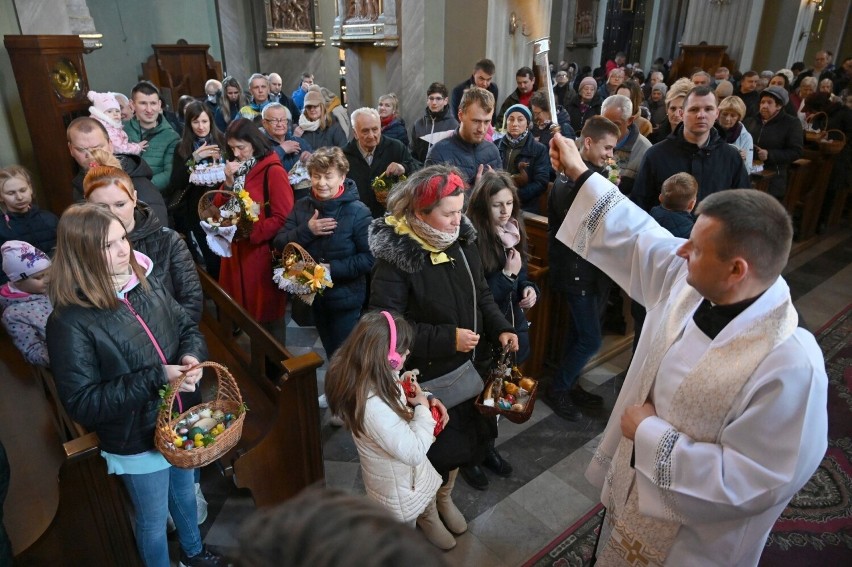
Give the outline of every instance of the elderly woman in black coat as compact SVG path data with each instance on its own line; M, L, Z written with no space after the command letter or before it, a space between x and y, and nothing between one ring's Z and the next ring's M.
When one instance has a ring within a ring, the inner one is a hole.
M517 350L518 339L512 326L501 313L485 279L476 243L476 234L469 220L462 214L464 182L455 168L437 165L420 170L392 193L388 201L388 216L374 220L370 227L370 248L376 258L371 286L370 307L402 313L415 327L416 337L407 362L407 367L420 369L420 381L426 390L430 380L457 369L470 360L482 373L492 361L488 344L498 344ZM427 453L435 469L447 480L438 497L438 510L444 516L442 495L451 492L458 467L462 467L462 477L476 489L487 489L488 480L479 465L484 465L502 476L508 476L513 468L495 451L493 442L497 434L496 421L477 412L472 398L449 409L450 422Z

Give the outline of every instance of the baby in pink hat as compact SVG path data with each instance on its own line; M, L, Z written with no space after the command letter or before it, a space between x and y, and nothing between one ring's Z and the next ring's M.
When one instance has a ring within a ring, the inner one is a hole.
M11 240L2 244L2 268L10 281L0 287L0 306L3 310L2 322L16 346L30 364L36 365L49 366L49 361L46 340L46 322L52 311L52 305L47 295L51 262L47 255L27 242L16 240Z
M89 109L90 115L103 124L113 145L114 153L133 154L138 155L142 153L148 145L148 141L142 141L138 143L131 143L123 128L121 117L121 108L115 96L111 93L100 93L90 90L86 95L93 104Z

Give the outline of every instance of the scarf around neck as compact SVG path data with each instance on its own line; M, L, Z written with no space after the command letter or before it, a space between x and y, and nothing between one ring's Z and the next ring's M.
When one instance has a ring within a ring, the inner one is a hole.
M412 214L405 217L409 225L416 235L428 244L438 250L443 251L450 247L459 237L460 226L455 229L454 233L447 233L436 229Z
M520 243L520 232L518 223L516 219L510 218L505 226L498 226L496 230L497 234L500 239L502 244L505 249L513 248Z
M515 149L523 145L524 144L529 133L529 128L516 138L513 139L507 132L507 134L504 139L505 139L506 143L510 148Z
M394 115L390 115L390 116L384 118L380 118L381 125L381 129L384 130L394 121L395 117Z
M238 192L245 188L245 180L247 175L257 162L257 160L254 156L242 163L235 174L234 179L233 191Z
M299 125L304 131L308 131L312 132L318 130L320 125L320 120L312 121L308 120L303 113L299 118Z
M392 215L386 215L384 218L386 224L394 228L394 232L401 236L407 236L413 240L423 249L430 253L430 260L433 265L449 262L451 261L450 257L443 251L430 244L418 235L408 221L410 217L406 216L399 218Z

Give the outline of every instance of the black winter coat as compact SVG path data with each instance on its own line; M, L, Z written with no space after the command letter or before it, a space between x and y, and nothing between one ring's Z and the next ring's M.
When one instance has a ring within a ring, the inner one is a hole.
M201 321L203 296L200 282L192 256L184 240L174 230L162 226L149 207L140 202L134 214L135 225L129 236L134 249L148 256L154 262L151 278L159 281L163 287L184 309L195 324Z
M569 115L571 124L575 132L581 132L585 120L592 116L601 114L602 100L600 96L597 91L584 112L581 108L581 99L579 95L574 96L568 103L565 108Z
M698 183L698 202L709 195L722 190L736 188L747 188L751 186L744 164L738 150L725 142L713 127L710 131L710 136L704 147L700 148L696 145L686 141L683 136L683 123L677 126L676 130L663 141L649 148L645 154L630 195L630 199L646 211L659 204L659 196L663 182L675 173L686 172L695 177Z
M395 118L386 126L382 128L382 136L398 140L408 149L409 147L409 140L404 120L400 118Z
M798 118L785 113L782 109L766 123L758 116L746 120L746 126L753 139L755 150L755 159L757 155L757 148L766 149L768 154L764 164L764 170L773 171L776 175L769 180L768 192L780 199L786 194L787 180L787 171L790 163L802 157L803 153L804 137L802 125Z
M350 310L362 306L366 298L366 277L372 268L374 261L367 242L367 231L372 218L368 209L358 198L358 193L353 181L347 178L344 183L344 193L338 198L324 201L316 199L312 193L296 202L283 227L274 238L273 245L281 251L288 242L297 242L306 249L317 262L328 263L333 286L315 297L314 303L328 309ZM335 218L338 226L330 236L316 236L309 230L308 223L315 211L319 211L319 218Z
M502 269L506 259L504 251L500 260L500 268L489 273L485 273L485 277L493 296L495 302L507 321L514 324L514 328L519 340L519 349L516 355L516 360L519 365L529 357L530 349L528 332L529 324L523 310L519 305L524 290L528 287L532 287L539 298L541 294L539 287L529 279L527 258L523 258L521 268L515 279L511 279L505 276Z
M332 122L331 125L324 129L318 129L314 131L304 131L301 136L314 150L324 147L329 147L334 146L342 148L346 146L347 142L347 138L345 132L337 122Z
M603 272L580 256L555 237L563 222L573 200L574 182L563 175L559 175L550 192L548 202L548 261L551 285L554 290L561 293L571 293L579 295L599 294L608 287L608 278ZM587 163L591 170L600 171Z
M343 148L343 152L349 163L350 168L347 177L353 181L357 189L357 193L361 200L369 209L372 217L377 218L383 216L385 212L385 206L377 201L371 184L375 178L384 173L391 163L400 163L405 169L405 175L409 176L419 168L419 164L413 158L407 147L397 140L383 134L373 153L372 163L368 165L359 148L357 140L353 139Z
M433 265L430 259L430 253L411 237L399 234L383 219L374 219L369 228L370 248L376 259L371 282L370 308L385 309L401 313L415 327L415 339L406 366L421 370L421 383L458 368L470 358L471 354L456 351L456 330L460 328L469 329L481 334L484 339L474 351L477 367L487 363L491 355L484 346L487 341L495 345L501 332L513 332L512 326L501 313L485 279L475 239L477 234L469 220L463 215L459 238L444 252L453 260ZM476 305L474 307L474 289L461 255L466 257L475 282Z
M560 128L560 132L563 136L575 140L577 135L572 126L570 120L570 116L563 106L557 106L557 122ZM553 135L550 128L552 124L548 123L543 127L539 127L532 123L530 130L537 141L549 149L549 145Z
M29 210L24 213L9 212L4 214L4 218L0 220L0 245L11 240L18 240L26 242L37 248L46 254L51 256L56 245L56 232L58 221L57 217L52 212L40 209L37 205L32 204ZM7 282L9 277L0 269L0 285Z
M422 136L433 134L450 130L455 130L458 126L458 122L455 117L451 114L449 105L446 105L443 111L433 115L427 108L423 117L416 121L411 132L411 152L413 157L420 162L424 162L429 150L434 143L430 143L422 139Z
M432 146L427 156L425 166L440 164L455 166L462 171L464 181L471 187L475 184L475 178L480 165L490 166L496 170L502 169L502 161L496 145L485 140L477 144L472 144L463 140L456 128L454 134Z
M52 368L60 400L73 419L98 434L101 449L114 454L131 455L154 449L154 429L160 401L158 390L168 382L162 362L150 338L127 304L121 304L114 310L67 306L57 307L49 317L47 325L48 351L54 364ZM127 301L147 325L169 364L179 364L183 356L191 355L203 362L207 357L206 343L198 328L159 283L155 278L150 278L151 290L146 293L139 285L128 292Z
M532 133L528 133L523 145L514 152L509 146L507 136L500 139L497 145L500 155L503 169L513 175L519 172L519 164L523 162L527 163L526 171L529 181L523 186L518 186L518 192L523 210L537 214L540 212L539 197L546 191L550 176L551 167L548 148L535 140Z
M140 156L128 154L115 154L125 172L130 176L137 193L137 199L150 207L160 222L162 226L170 226L168 217L168 213L164 199L160 191L152 182L153 173L149 165ZM86 172L81 170L72 181L73 198L77 202L84 201L83 182Z

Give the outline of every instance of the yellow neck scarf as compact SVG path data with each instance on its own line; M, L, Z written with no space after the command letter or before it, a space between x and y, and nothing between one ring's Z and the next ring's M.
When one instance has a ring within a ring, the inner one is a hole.
M406 217L398 218L391 215L387 215L384 220L388 225L394 227L395 233L399 235L407 236L417 242L419 246L430 253L430 260L433 265L436 265L452 261L452 259L444 252L430 245L415 233L408 223Z

